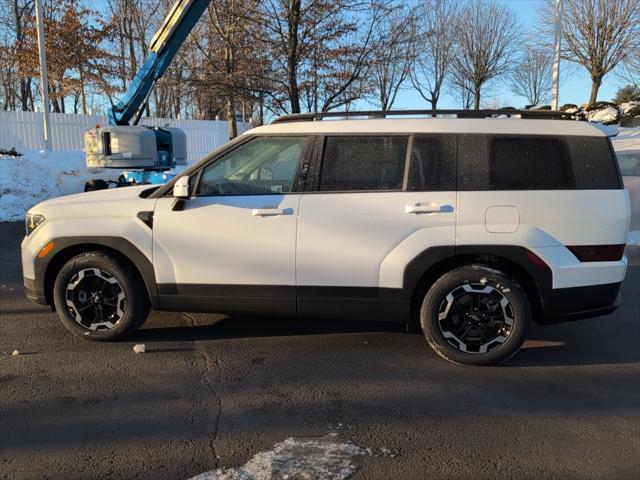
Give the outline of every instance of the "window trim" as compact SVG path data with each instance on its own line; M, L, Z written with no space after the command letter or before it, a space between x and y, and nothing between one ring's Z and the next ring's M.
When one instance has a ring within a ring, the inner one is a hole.
M304 191L300 184L302 171L302 166L305 162L309 162L309 158L315 142L315 135L297 133L299 134L270 134L254 135L248 134L245 140L233 145L233 148L226 149L206 162L199 166L196 180L194 188L193 198L226 197L255 196L265 196L298 194ZM278 192L259 194L240 194L218 195L201 195L197 193L200 187L200 184L204 169L215 163L242 146L258 138L263 138L266 137L304 137L305 139L292 181L292 186L290 192Z
M304 193L315 194L351 194L374 193L380 194L391 193L406 192L406 184L405 180L408 163L410 159L412 143L411 140L413 133L409 132L403 133L373 133L362 132L358 133L347 132L343 133L319 134L316 146L309 172L313 172L313 178L310 178ZM322 172L326 147L326 141L328 137L401 137L407 139L407 148L405 161L403 165L403 181L401 189L385 190L378 190L374 189L337 191L331 190L320 190L320 183Z

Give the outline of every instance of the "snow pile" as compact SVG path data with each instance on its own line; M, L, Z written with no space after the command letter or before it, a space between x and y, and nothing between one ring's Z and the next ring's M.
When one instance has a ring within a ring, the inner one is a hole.
M620 104L619 108L623 116L640 116L640 101L632 101Z
M607 125L609 125L617 123L620 117L620 113L618 109L613 107L608 107L603 109L589 111L587 114L587 120L593 122L601 123Z
M630 119L634 117L640 117L640 101L631 101L617 105L611 102L597 102L592 108L585 105L578 106L574 104L566 104L561 107L561 110L569 114L575 115L576 119L581 120L585 120L606 125L613 125L617 124L623 119Z
M18 221L23 219L27 210L39 202L58 196L82 192L86 181L93 178L99 178L115 180L122 171L118 170L87 169L83 152L74 150L54 152L28 150L21 156L0 155L0 221Z

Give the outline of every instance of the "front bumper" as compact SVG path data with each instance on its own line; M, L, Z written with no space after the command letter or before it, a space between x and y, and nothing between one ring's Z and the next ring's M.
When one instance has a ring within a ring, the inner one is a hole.
M44 289L38 288L35 280L25 277L23 277L24 288L26 297L31 301L38 304L47 305L47 302L45 296Z

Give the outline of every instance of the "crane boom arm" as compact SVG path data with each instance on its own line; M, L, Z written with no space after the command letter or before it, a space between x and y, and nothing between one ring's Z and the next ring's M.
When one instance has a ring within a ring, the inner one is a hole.
M144 108L146 101L158 79L162 77L177 52L212 0L177 0L158 31L154 35L150 44L150 52L123 97L109 110L108 119L110 125L128 125L137 112Z

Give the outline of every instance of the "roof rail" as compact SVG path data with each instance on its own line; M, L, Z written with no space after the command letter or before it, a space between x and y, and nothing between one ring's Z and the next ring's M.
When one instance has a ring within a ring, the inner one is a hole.
M424 116L431 117L454 116L457 118L489 118L503 116L527 119L568 120L576 120L576 115L561 111L540 110L496 109L474 110L462 110L451 109L447 110L398 110L376 111L359 111L339 112L335 111L329 112L307 113L290 114L281 116L273 120L271 124L292 122L311 121L323 120L328 118L351 119L359 117L372 118L384 118L392 116Z

